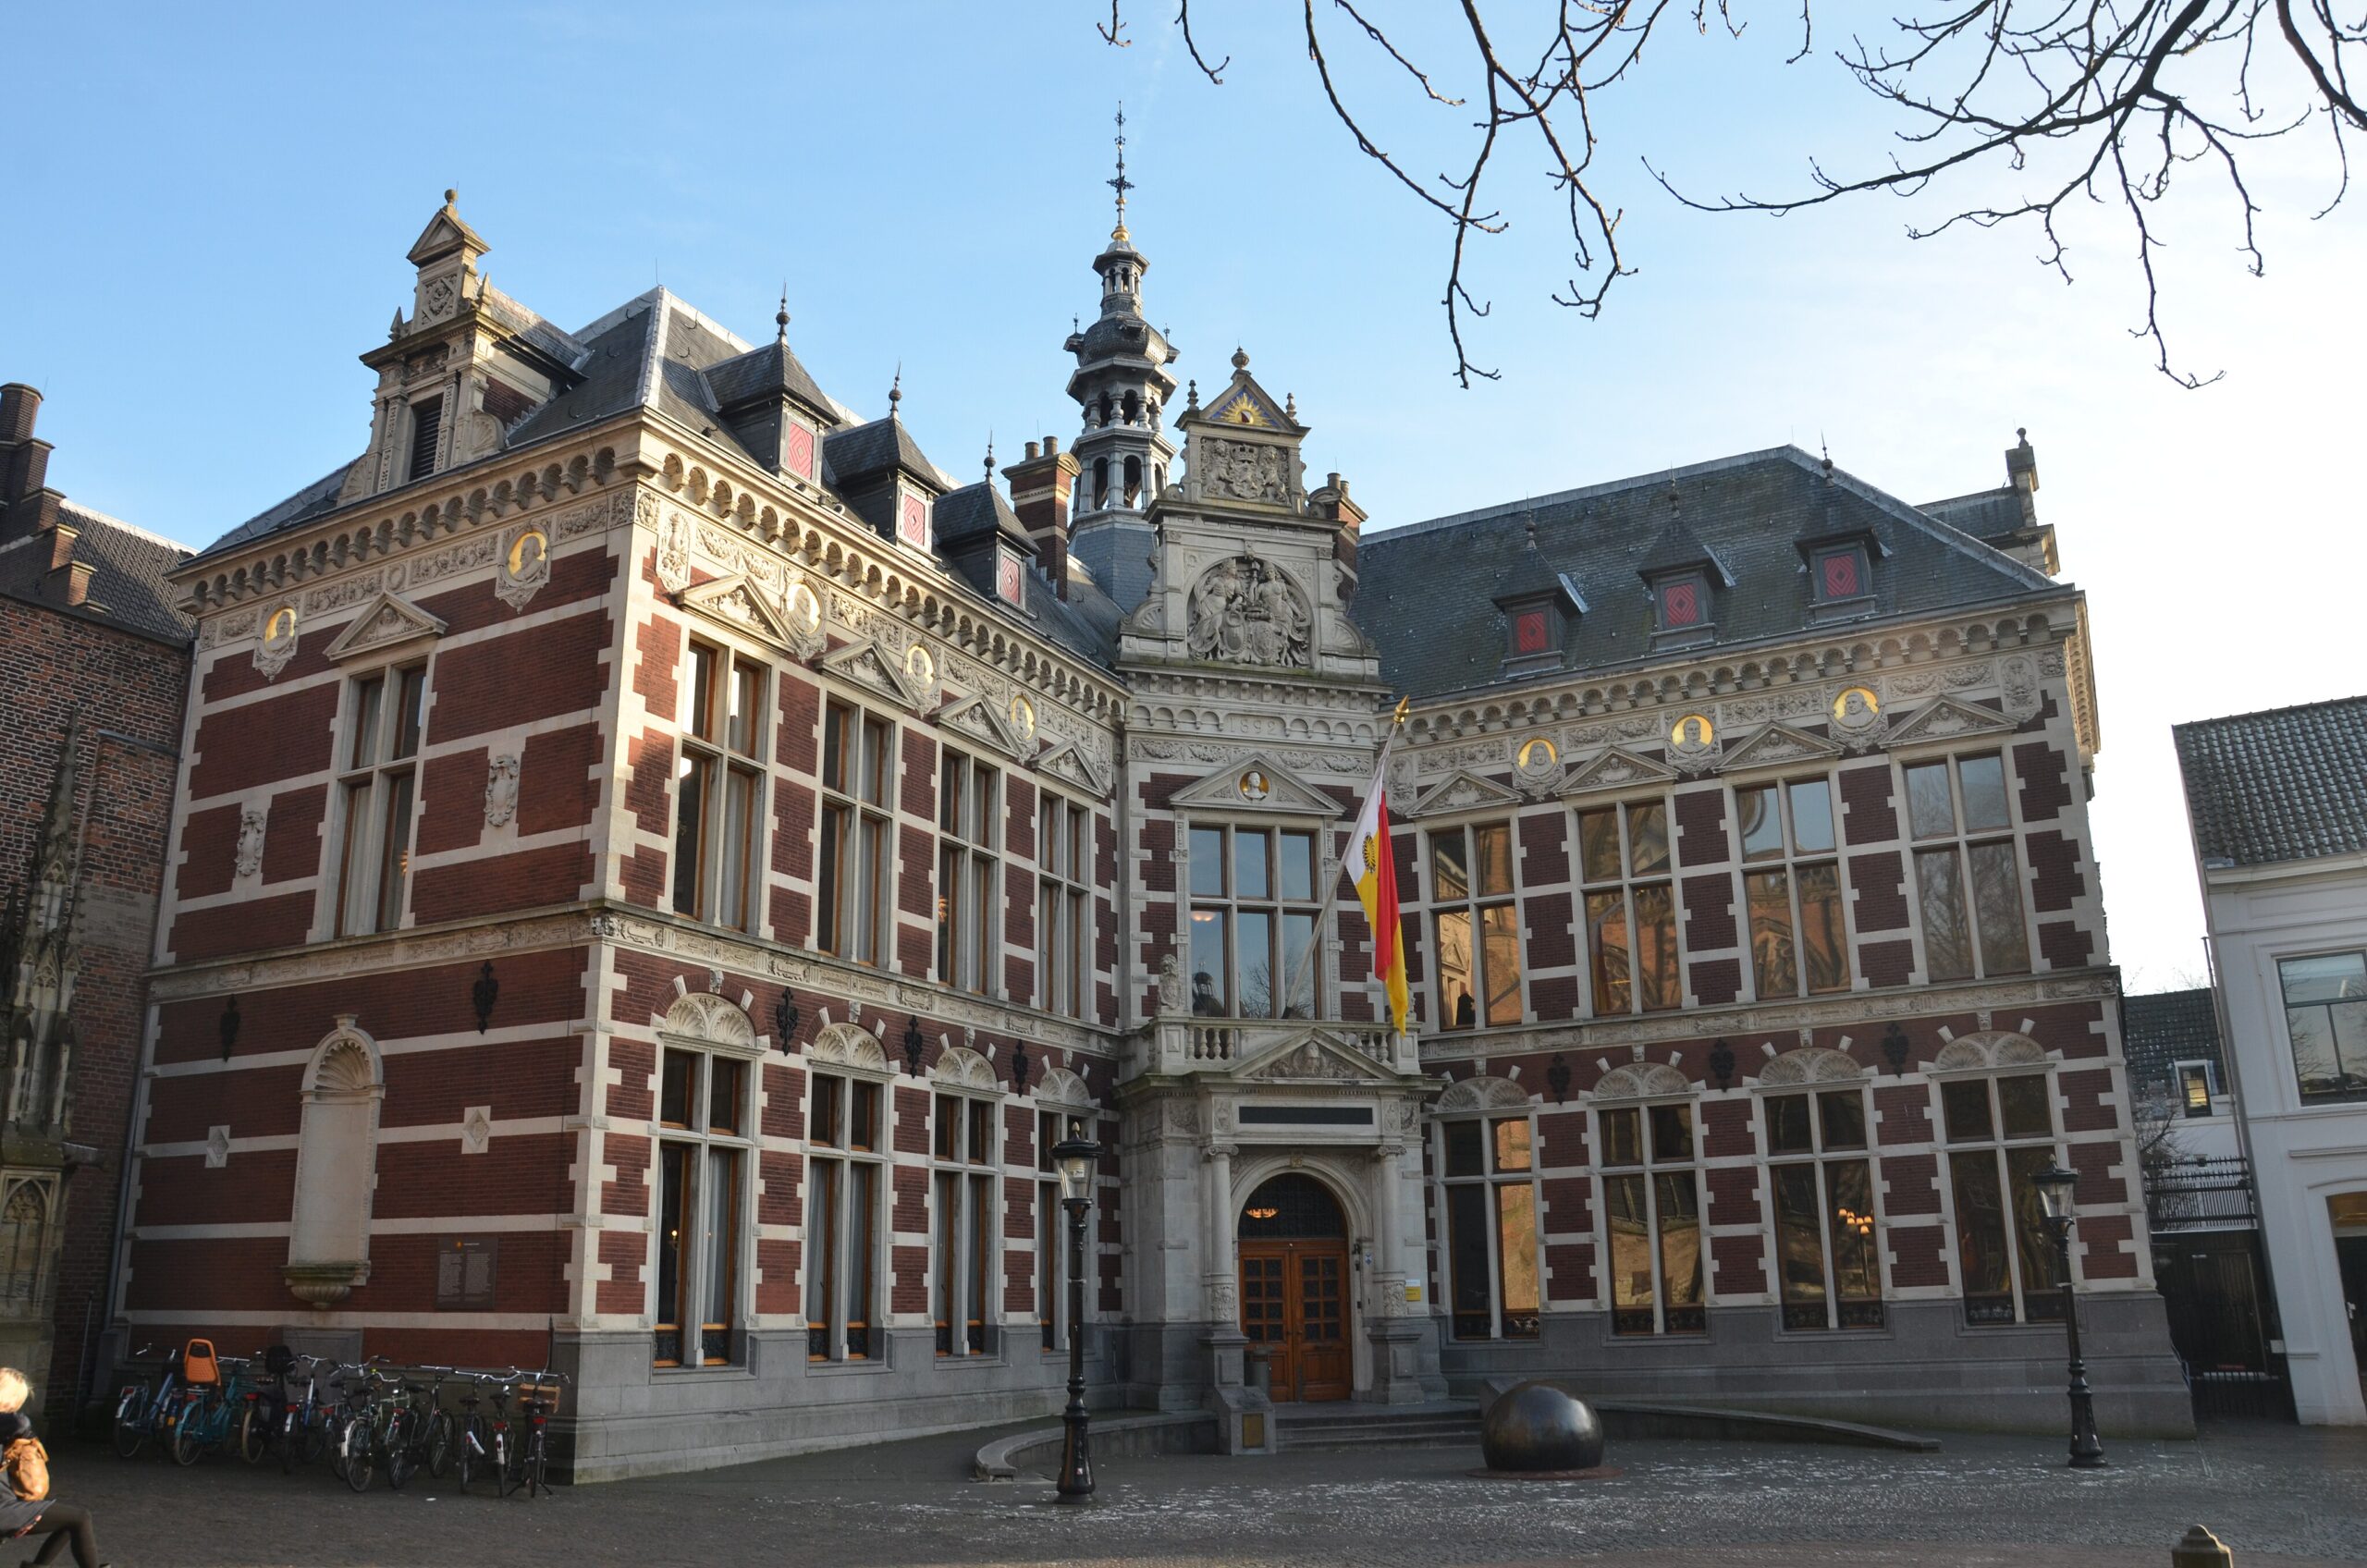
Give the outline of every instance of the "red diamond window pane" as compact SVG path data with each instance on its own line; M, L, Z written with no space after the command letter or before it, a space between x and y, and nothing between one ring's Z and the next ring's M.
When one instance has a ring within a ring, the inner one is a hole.
M810 481L815 478L815 440L813 433L802 426L792 425L788 432L784 454L784 466L791 472Z
M1824 557L1821 565L1824 595L1829 598L1853 597L1860 592L1858 557L1852 552L1840 552Z
M1524 655L1547 651L1548 637L1545 615L1542 611L1530 611L1520 614L1515 622L1515 647L1517 652Z
M906 495L902 500L901 533L904 541L916 546L926 548L928 543L927 522L925 504L919 496Z
M1669 584L1662 592L1663 625L1670 627L1690 626L1699 623L1700 614L1698 585L1690 582Z
M1022 586L1020 563L1013 557L1006 556L1000 559L998 566L998 594L1007 601L1015 604L1021 603Z

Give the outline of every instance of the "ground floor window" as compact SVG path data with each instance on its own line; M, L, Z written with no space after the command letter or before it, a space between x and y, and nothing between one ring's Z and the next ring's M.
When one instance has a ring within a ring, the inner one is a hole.
M883 1085L869 1080L816 1072L812 1081L807 1134L809 1145L804 1253L809 1361L860 1361L871 1359L885 1347L874 1335L878 1320L879 1219L884 1164L879 1135Z
M1602 1175L1605 1246L1609 1263L1613 1333L1623 1335L1706 1332L1705 1273L1693 1107L1686 1102L1598 1110L1598 1148Z
M1540 1290L1537 1200L1533 1182L1532 1128L1527 1113L1515 1116L1453 1121L1441 1123L1447 1244L1447 1270L1453 1337L1469 1340L1537 1338L1539 1330Z

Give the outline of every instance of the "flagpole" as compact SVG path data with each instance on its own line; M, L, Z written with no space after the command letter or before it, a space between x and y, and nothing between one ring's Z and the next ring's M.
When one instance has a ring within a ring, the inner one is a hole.
M1301 959L1282 998L1286 1011L1303 983L1308 978L1317 952L1321 947L1324 932L1337 901L1337 891L1346 866L1336 867L1324 902L1318 913L1307 951ZM1376 766L1376 788L1385 784L1387 764L1399 732L1406 722L1410 708L1410 697L1402 698L1393 714ZM1384 852L1394 852L1392 846L1384 846ZM1310 998L1310 1011L1314 1011L1315 998Z

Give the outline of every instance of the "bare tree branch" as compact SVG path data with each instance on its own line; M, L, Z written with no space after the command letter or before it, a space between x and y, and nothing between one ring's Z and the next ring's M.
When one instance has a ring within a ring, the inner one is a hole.
M2145 308L2133 336L2152 345L2155 370L2191 389L2212 383L2177 366L2163 325L2157 220L2181 167L2208 171L2226 185L2247 271L2263 274L2255 203L2240 159L2246 144L2286 136L2322 115L2333 139L2336 183L2324 217L2349 193L2348 134L2367 129L2367 113L2351 76L2367 48L2367 9L2353 20L2336 16L2335 0L1921 0L1939 8L1893 18L1887 41L1855 39L1832 57L1849 77L1902 117L1895 151L1873 172L1846 176L1811 160L1807 191L1788 196L1693 196L1646 156L1644 171L1674 198L1696 210L1783 214L1877 191L1912 198L1985 168L2016 182L2046 169L2036 193L1995 204L1966 204L1938 222L1909 226L1909 238L1929 239L1956 227L2033 224L2042 241L2037 261L2071 281L2063 219L2076 208L2116 208L2128 222ZM1478 0L1457 0L1468 50L1453 69L1479 85L1469 163L1423 178L1379 141L1364 110L1343 90L1318 15L1323 0L1301 0L1304 43L1326 101L1356 146L1452 229L1442 304L1460 385L1497 376L1470 359L1464 328L1490 309L1468 287L1475 239L1503 233L1509 220L1481 191L1497 156L1512 143L1538 148L1570 235L1575 272L1550 298L1588 318L1600 313L1613 283L1631 273L1617 239L1623 211L1603 193L1593 98L1628 79L1676 0L1555 0L1546 15L1516 18L1515 31L1538 30L1535 53L1506 54ZM1429 106L1467 107L1351 0L1329 0L1362 39L1414 80ZM2273 38L2310 84L2298 108L2272 111L2255 94L2256 55ZM1745 32L1728 0L1691 0L1694 31ZM1196 67L1217 85L1232 55L1210 67L1192 32L1192 0L1179 0L1176 18ZM1801 0L1799 45L1785 64L1807 59L1814 44L1810 0ZM1110 21L1096 30L1112 46L1126 46L1121 0L1112 0Z

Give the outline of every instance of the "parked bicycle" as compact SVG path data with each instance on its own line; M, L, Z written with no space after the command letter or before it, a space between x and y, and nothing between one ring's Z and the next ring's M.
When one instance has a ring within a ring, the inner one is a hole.
M246 1358L215 1356L209 1341L192 1340L182 1357L183 1388L180 1406L172 1424L170 1452L178 1464L192 1465L202 1455L222 1447L231 1439L246 1409L249 1388Z
M120 1458L132 1459L151 1439L166 1435L167 1414L173 1409L179 1386L180 1350L169 1351L153 1382L128 1384L121 1390L114 1421L114 1446ZM131 1359L143 1362L156 1354L154 1345L142 1347Z
M473 1480L491 1476L497 1496L502 1495L509 1451L508 1407L509 1379L517 1376L514 1368L502 1374L469 1373L458 1401L461 1406L454 1455L458 1488L465 1493ZM489 1403L493 1408L488 1412L479 1407Z
M335 1382L341 1370L337 1362L311 1356L293 1356L290 1375L301 1379L301 1393L287 1393L279 1417L278 1444L283 1473L292 1473L298 1464L309 1464L318 1462L330 1448L335 1410ZM323 1394L323 1383L330 1384L329 1397Z
M531 1501L536 1494L551 1492L547 1480L548 1454L548 1419L558 1410L562 1389L568 1379L561 1374L546 1367L517 1386L514 1391L521 1402L525 1424L515 1469L502 1491L505 1497L522 1489Z

